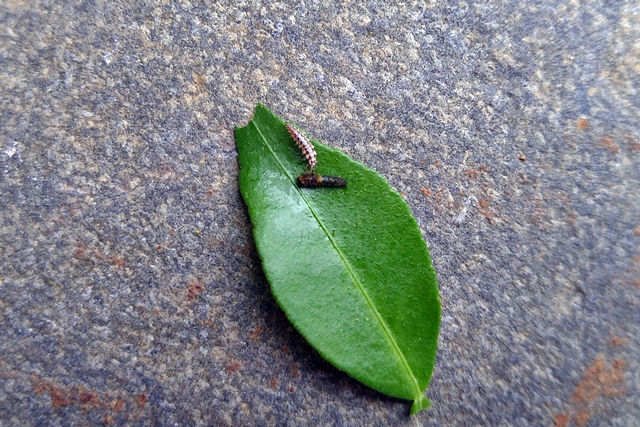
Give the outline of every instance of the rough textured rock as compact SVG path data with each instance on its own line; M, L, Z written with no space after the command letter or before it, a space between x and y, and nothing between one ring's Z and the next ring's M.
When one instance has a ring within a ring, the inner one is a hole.
M350 425L633 426L640 420L640 196L640 16L635 2L484 1L335 3L308 1L286 3L158 1L13 1L0 4L0 417L3 425ZM410 419L408 402L388 398L357 383L322 360L292 328L270 294L251 237L251 226L238 190L233 126L246 124L259 101L315 137L380 171L404 195L420 224L437 269L444 309L438 363L428 395L434 407Z

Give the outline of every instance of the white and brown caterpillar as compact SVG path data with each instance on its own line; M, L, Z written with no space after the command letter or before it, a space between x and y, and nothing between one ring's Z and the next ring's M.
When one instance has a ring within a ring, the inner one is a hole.
M286 128L302 152L310 167L310 171L314 171L317 164L316 153L313 145L303 133L299 130L290 124L286 124Z
M313 188L322 187L346 187L347 183L342 177L334 176L324 176L311 172L299 175L297 179L299 187L309 187Z

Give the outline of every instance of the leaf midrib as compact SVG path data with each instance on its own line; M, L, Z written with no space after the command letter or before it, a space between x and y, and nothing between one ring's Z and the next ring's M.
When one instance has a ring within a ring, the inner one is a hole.
M422 394L418 382L391 331L384 320L381 314L379 313L354 270L337 244L320 219L302 191L296 184L295 179L291 176L270 145L268 141L256 123L255 119L249 122L252 124L263 140L266 146L284 173L292 183L330 242L344 264L370 309L374 314L386 337L405 370L407 375L412 382L415 392L415 399L419 398Z

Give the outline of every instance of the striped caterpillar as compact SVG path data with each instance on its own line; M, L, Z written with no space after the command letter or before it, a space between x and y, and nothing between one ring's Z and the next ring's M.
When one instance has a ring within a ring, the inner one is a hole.
M303 133L299 130L290 124L286 124L286 128L302 152L310 167L310 171L314 171L317 163L316 154L315 150L313 145Z
M314 188L321 187L346 187L347 183L342 177L334 176L324 176L311 172L309 172L298 176L297 180L300 187L310 187Z

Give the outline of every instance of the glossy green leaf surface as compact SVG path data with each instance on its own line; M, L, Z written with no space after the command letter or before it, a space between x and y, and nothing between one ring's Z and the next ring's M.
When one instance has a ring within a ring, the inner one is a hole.
M254 238L267 280L277 301L293 325L326 360L368 386L388 395L414 401L411 414L430 406L424 394L434 367L440 320L440 304L436 279L425 243L407 204L379 174L339 152L312 140L317 152L318 174L341 176L348 182L347 188L299 188L296 184L297 176L307 171L308 166L285 127L285 123L264 106L258 105L253 119L244 127L235 129L240 169L240 189L254 227Z

